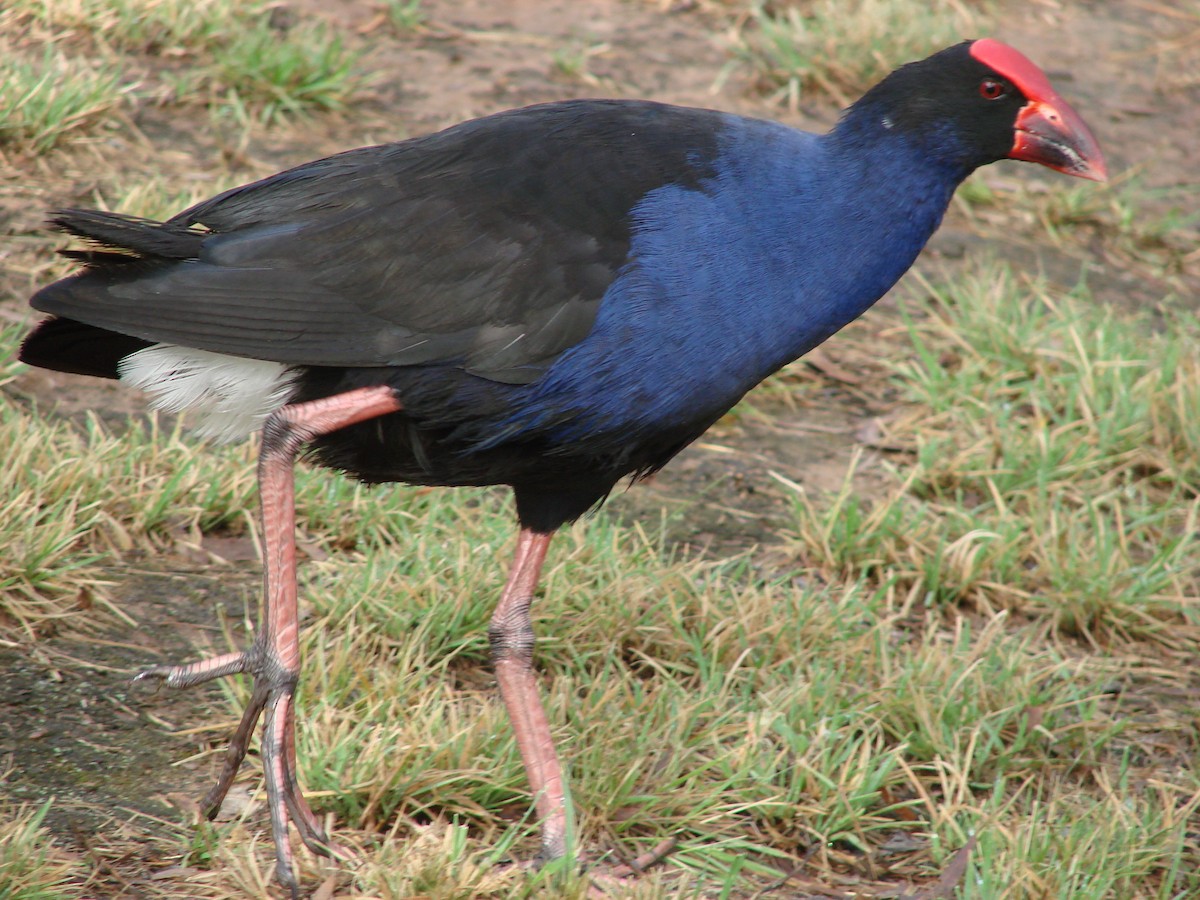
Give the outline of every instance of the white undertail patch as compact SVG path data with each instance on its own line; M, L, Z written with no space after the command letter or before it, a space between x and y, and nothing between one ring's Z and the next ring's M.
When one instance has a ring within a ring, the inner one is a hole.
M119 380L148 393L151 407L171 412L193 411L200 417L195 430L201 435L220 441L232 441L257 430L273 412L286 404L295 391L296 370L278 362L250 359L166 344L156 344L123 358L118 367Z

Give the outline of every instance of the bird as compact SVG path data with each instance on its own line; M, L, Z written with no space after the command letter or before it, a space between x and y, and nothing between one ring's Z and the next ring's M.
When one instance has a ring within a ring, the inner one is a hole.
M33 327L18 352L24 363L53 370L118 380L145 392L156 408L196 412L201 432L229 441L261 431L258 465L265 579L262 619L249 648L211 658L144 669L136 678L180 688L239 672L253 677L253 691L203 807L215 816L262 717L261 754L279 883L299 896L289 827L316 853L340 854L298 787L293 696L300 675L293 480L299 456L366 482L435 486L506 485L515 496L517 547L488 630L491 661L525 769L540 828L540 859L567 854L568 819L563 774L536 682L530 609L552 534L603 503L618 483L654 474L758 384L860 316L901 278L939 225L957 186L976 168L1009 158L1095 181L1107 180L1105 161L1089 128L1036 64L1008 44L985 37L957 44L890 72L820 134L725 112L629 99L562 100L499 112L427 135L338 153L221 193L161 222L95 210L65 209L51 214L51 226L85 243L63 251L79 268L36 292L30 305L48 316Z

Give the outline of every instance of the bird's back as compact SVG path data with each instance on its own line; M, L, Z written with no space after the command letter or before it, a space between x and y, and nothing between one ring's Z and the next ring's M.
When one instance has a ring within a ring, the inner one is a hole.
M409 141L354 150L290 170L202 202L162 224L69 210L55 217L57 226L119 251L92 255L88 271L40 290L31 302L42 311L142 339L294 365L383 366L448 363L501 380L532 381L561 350L587 335L602 296L628 255L631 209L648 193L667 184L695 186L709 176L722 114L642 102L572 101L509 111Z

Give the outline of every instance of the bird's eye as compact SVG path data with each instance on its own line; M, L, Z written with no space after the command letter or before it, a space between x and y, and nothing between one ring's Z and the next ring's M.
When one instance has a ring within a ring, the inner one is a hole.
M1000 81L992 79L984 79L979 86L980 95L987 100L996 100L1003 96L1007 93L1006 85Z

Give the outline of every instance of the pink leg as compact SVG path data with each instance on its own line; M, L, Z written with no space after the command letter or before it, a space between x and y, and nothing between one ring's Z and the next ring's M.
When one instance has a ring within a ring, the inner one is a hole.
M534 639L529 610L552 535L521 529L509 578L489 626L491 653L502 697L510 718L541 822L543 855L550 860L565 855L568 825L561 765L554 749L548 721L539 696L537 683L532 666Z
M252 696L229 746L217 784L205 798L206 814L214 817L248 748L249 738L261 714L266 713L262 745L262 757L275 845L277 877L296 898L299 894L288 835L288 824L293 822L306 845L316 852L336 852L299 790L296 778L293 696L299 673L298 615L295 548L294 463L301 448L315 438L359 422L400 410L402 406L389 388L379 385L280 409L265 424L258 468L264 539L264 605L261 629L249 650L181 666L157 666L141 672L136 679L155 678L172 687L185 687L237 672L252 674L255 682Z

